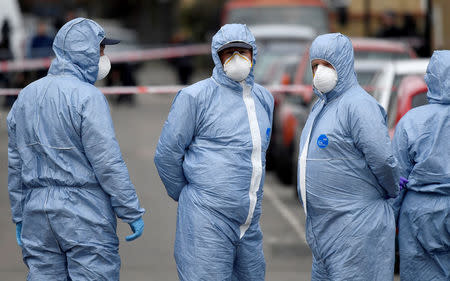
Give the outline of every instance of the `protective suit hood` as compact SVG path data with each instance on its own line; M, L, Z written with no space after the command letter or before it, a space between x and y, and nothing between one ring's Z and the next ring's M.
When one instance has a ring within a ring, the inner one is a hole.
M324 95L314 88L314 93L324 100L330 100L339 95L358 83L356 77L354 70L354 56L352 43L348 37L339 33L332 33L318 36L311 45L310 50L310 63L315 59L321 59L330 63L336 69L338 76L338 81L334 89Z
M425 80L428 87L428 92L427 94L429 103L433 103L448 104L450 103L450 64L448 63L450 60L450 51L444 50L446 51L435 51L432 56L428 65L426 74L425 75Z
M105 32L101 26L95 22L91 20L83 18L77 18L65 24L58 32L54 40L53 49L57 57L53 60L48 73L54 75L70 74L75 76L81 80L89 83L94 84L96 80L98 71L98 64L100 56L100 43L105 36Z
M213 36L211 48L212 52L212 56L215 66L213 72L213 78L221 84L223 84L231 88L240 89L241 87L238 82L235 81L228 77L225 73L220 59L217 50L224 45L230 42L237 41L244 42L252 46L252 51L253 65L251 70L249 74L245 80L247 83L252 85L254 82L254 78L253 69L256 62L257 48L254 37L246 25L240 24L226 24Z

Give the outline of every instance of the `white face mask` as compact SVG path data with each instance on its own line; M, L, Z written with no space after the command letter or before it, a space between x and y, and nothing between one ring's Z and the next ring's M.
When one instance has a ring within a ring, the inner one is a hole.
M228 77L229 77L235 81L240 82L244 80L249 74L252 66L252 62L246 56L242 55L238 52L234 52L232 56L225 61L223 67L224 67L224 71Z
M97 77L97 81L100 80L104 79L108 74L111 68L111 64L109 58L105 55L102 56L101 55L99 61L98 66L99 68Z
M314 87L322 93L324 94L329 92L334 89L337 83L338 79L337 73L336 70L322 65L318 65L313 79L313 83Z

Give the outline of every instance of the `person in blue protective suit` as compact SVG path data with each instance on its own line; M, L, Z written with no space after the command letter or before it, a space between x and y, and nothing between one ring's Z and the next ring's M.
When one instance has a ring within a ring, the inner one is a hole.
M175 246L175 257L180 280L264 280L265 272L265 263L262 244L262 234L259 223L265 171L265 153L269 143L273 109L273 97L266 89L254 82L253 70L255 65L257 50L254 37L246 26L241 24L229 24L223 26L214 36L212 42L212 55L215 66L211 77L181 90L174 99L168 118L163 128L155 154L155 164L169 196L178 202L177 228Z
M446 281L450 280L450 136L450 51L435 51L429 63L425 77L428 88L428 98L429 104L410 110L400 121L397 125L393 141L393 149L399 163L400 175L407 178L408 182L399 199L401 205L398 224L399 230L400 279L410 281L421 280Z
M28 280L119 280L120 260L118 251L119 243L116 231L116 215L131 226L134 234L127 237L127 241L141 236L144 226L142 218L144 210L140 205L117 142L106 98L94 85L95 81L107 75L110 66L108 58L104 54L104 45L119 42L106 38L101 26L89 19L77 18L65 24L57 33L53 46L56 57L52 62L47 76L32 83L21 91L7 118L9 139L8 148L8 185L13 221L16 225L17 241L22 248L23 260L29 269Z
M299 151L298 193L306 215L306 239L313 253L312 280L388 281L393 279L395 246L395 220L393 210L386 198L397 197L399 179L386 124L386 114L383 108L366 92L358 84L354 70L354 54L352 44L349 38L339 33L320 35L314 40L310 48L310 60L314 76L313 80L314 92L319 98L314 105L302 132Z

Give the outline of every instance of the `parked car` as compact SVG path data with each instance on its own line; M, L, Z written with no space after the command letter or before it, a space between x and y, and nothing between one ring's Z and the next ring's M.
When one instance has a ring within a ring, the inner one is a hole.
M398 95L392 95L392 100L389 102L393 104L390 108L392 109L388 113L388 119L389 133L392 139L395 131L395 127L402 117L411 109L428 103L427 95L428 89L424 79L424 75L411 75L403 78L399 84L398 91Z
M328 33L330 29L327 6L320 0L234 0L226 2L222 18L222 23L243 23L250 26L264 24L289 24L307 26L311 27L319 34Z
M409 60L402 60L390 62L386 64L382 71L377 74L372 83L375 87L373 95L378 102L383 106L388 114L388 127L391 129L395 127L396 121L397 98L398 96L400 84L405 76L415 75L419 75L423 76L425 73L428 65L429 59L413 59Z
M301 129L299 133L298 129L301 124L305 124L310 110L310 106L314 103L306 103L301 96L294 94L284 94L284 98L280 99L277 111L274 112L273 125L277 130L272 135L270 146L272 150L274 165L276 173L281 182L287 185L291 184L295 182L297 161L298 157L297 148L300 137Z
M306 50L310 43L316 36L316 32L311 28L307 26L280 24L272 24L268 25L262 25L248 26L254 36L258 47L258 55L257 66L255 69L255 80L259 83L265 85L274 83L276 73L282 72L285 63L299 60Z
M382 70L385 65L386 61L385 60L363 59L358 59L360 60L355 60L354 65L355 70L357 77L358 82L369 94L373 94L374 89L374 85L371 84L375 76Z
M280 84L285 78L283 74L294 70L297 63L307 50L307 48L316 35L315 31L309 27L296 25L274 24L270 25L258 25L249 27L255 37L258 48L258 55L257 66L254 72L256 82L262 85L269 85ZM275 108L278 103L278 99L282 95L275 95Z
M403 41L396 41L385 39L368 38L358 37L352 37L351 40L353 44L355 51L355 61L360 59L383 60L393 60L400 59L417 58L417 55L410 45Z

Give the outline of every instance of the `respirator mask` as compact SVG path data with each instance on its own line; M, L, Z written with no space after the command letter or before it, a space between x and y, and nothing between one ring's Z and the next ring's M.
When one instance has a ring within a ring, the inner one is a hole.
M223 65L224 71L228 77L229 77L233 80L239 82L243 81L249 74L252 66L252 61L251 63L250 59L236 51L237 52L234 52L232 56L225 61Z
M108 74L111 68L111 64L109 58L105 55L101 55L99 61L98 66L98 70L97 81L100 80L104 79Z
M319 64L315 72L313 80L313 84L315 88L319 91L324 94L329 92L334 89L337 83L338 79L337 73L336 70Z

